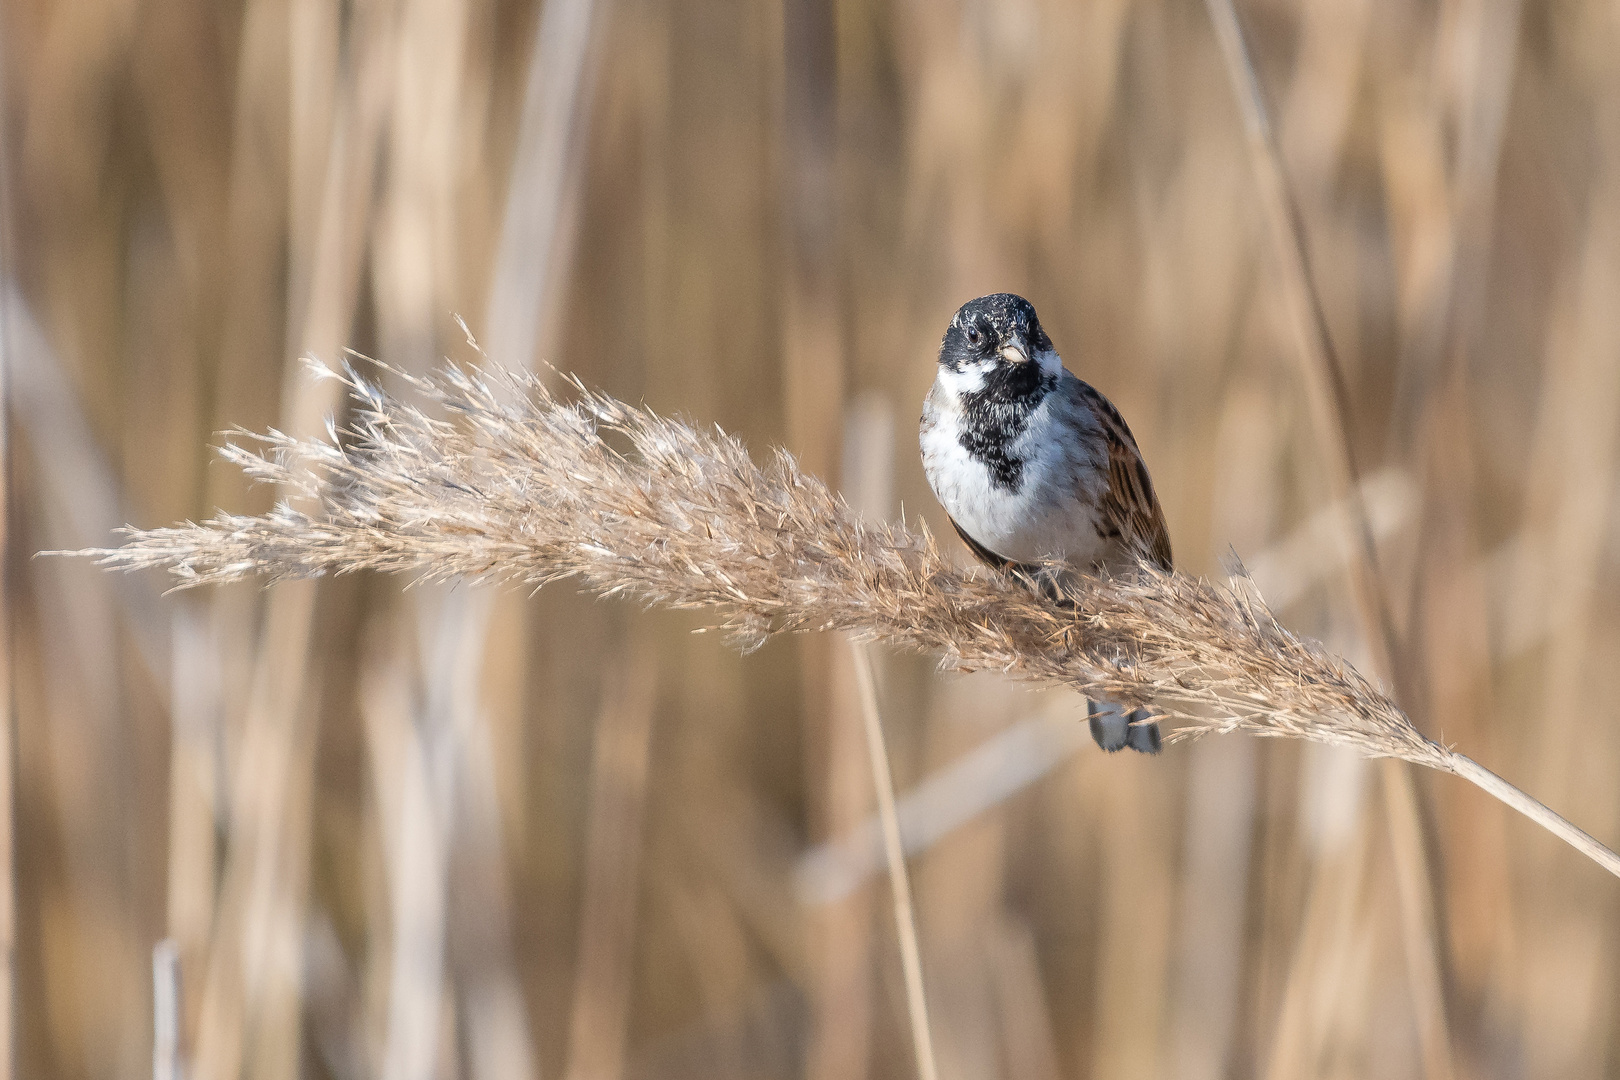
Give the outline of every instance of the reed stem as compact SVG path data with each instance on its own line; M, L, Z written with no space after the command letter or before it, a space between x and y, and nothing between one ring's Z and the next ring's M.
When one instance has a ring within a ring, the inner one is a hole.
M1545 805L1470 758L1460 753L1450 752L1444 769L1467 780L1560 838L1616 877L1620 879L1620 855Z
M937 1080L938 1076L922 974L913 903L895 804L894 788L878 705L871 662L865 646L856 640L850 643L861 701L865 732L876 791L906 989L908 1011L919 1080Z

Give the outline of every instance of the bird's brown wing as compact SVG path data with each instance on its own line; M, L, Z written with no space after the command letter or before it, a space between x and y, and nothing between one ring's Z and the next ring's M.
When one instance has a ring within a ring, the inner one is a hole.
M1091 405L1105 438L1107 453L1107 486L1100 501L1101 527L1107 534L1117 536L1121 543L1160 569L1168 571L1172 566L1172 554L1167 525L1148 472L1133 436L1118 410L1099 392L1082 382L1082 397Z

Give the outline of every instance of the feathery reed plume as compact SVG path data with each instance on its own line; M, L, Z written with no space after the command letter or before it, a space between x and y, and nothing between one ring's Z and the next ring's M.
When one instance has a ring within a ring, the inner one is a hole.
M262 577L271 581L368 570L539 586L573 576L595 592L683 609L712 608L745 648L783 631L834 630L940 656L943 668L996 671L1153 711L1178 727L1171 738L1232 731L1313 740L1461 774L1541 823L1620 877L1620 857L1473 762L1423 737L1398 707L1351 666L1284 628L1241 576L1230 586L1145 567L1130 575L1083 579L1056 600L979 567L959 568L943 555L927 529L864 521L782 449L760 467L737 439L595 393L573 379L574 401L559 400L533 373L450 365L428 378L380 367L412 388L421 405L390 395L346 364L341 373L312 361L317 376L342 380L354 400L353 420L346 429L329 422L326 440L232 432L261 444L258 450L228 442L221 454L255 478L280 486L315 512L284 502L263 517L220 515L204 523L130 531L125 546L79 552L115 569L165 568L185 587Z
M321 440L298 440L275 430L260 438L261 451L229 443L222 454L249 474L320 506L309 513L284 503L263 517L219 516L201 525L131 532L126 546L93 552L106 567L165 567L186 587L259 576L272 580L369 570L535 585L574 575L595 591L681 608L716 608L728 629L750 646L784 630L844 630L905 647L944 654L944 666L964 670L992 669L1158 710L1196 730L1240 728L1349 745L1370 754L1437 762L1440 750L1419 735L1395 706L1350 667L1286 632L1254 595L1164 572L1089 580L1068 595L1073 611L992 572L953 566L926 531L858 520L839 497L780 450L760 468L738 440L577 388L577 401L562 403L527 373L449 367L429 379L392 372L452 418L438 419L345 368L341 375L317 364L317 373L345 381L358 409L352 426Z

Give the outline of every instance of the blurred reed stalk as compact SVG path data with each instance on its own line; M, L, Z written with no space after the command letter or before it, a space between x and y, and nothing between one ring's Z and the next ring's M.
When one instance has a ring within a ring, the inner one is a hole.
M4 318L5 380L8 432L22 435L22 443L8 442L8 455L14 467L20 447L25 446L51 489L62 495L46 502L40 514L53 536L92 536L129 515L112 466L100 452L90 422L59 359L20 292L8 286L0 297ZM103 678L78 678L84 659L106 647L104 634L119 628L129 635L135 656L153 685L163 688L169 645L159 591L140 586L103 590L73 575L50 574L34 567L30 575L37 594L55 597L49 655L55 672L74 672L73 680L59 683L110 709L111 689ZM92 894L109 865L86 852L72 863L73 903ZM136 949L124 955L96 954L98 977L113 982L126 956L133 962ZM115 730L93 727L90 745L121 757ZM79 839L86 808L64 799L61 811ZM6 633L18 632L11 619L21 580L13 575L8 582ZM123 1017L144 1038L151 1030L149 1015ZM61 723L52 726L52 735L69 745L77 734ZM23 730L15 726L6 742L5 753L16 753ZM19 683L12 682L5 703L15 719ZM20 794L14 787L6 805L8 814L20 814ZM143 982L150 956L146 942L139 946ZM90 752L81 746L74 754L75 766L82 768ZM24 525L22 516L7 519L8 533ZM14 766L7 773L10 783L17 784L19 772ZM11 937L9 955L15 958L17 938ZM7 1015L17 1024L19 1013L15 1008ZM7 843L15 841L15 833L7 830ZM10 907L11 918L20 915L17 906ZM14 662L17 652L7 651L8 660Z
M13 749L15 743L12 662L11 532L10 371L12 365L11 312L13 296L9 288L0 292L0 1080L10 1080L14 1073L15 1051L14 1043L16 890L15 883ZM9 162L0 148L0 270L9 271L8 192Z
M577 401L557 400L537 375L488 367L479 373L451 365L434 377L413 377L387 367L446 420L388 394L347 367L342 375L316 363L316 375L341 381L353 397L353 423L321 440L235 432L262 443L258 452L232 442L221 453L253 478L276 486L292 497L264 516L218 515L204 523L129 532L124 547L78 551L114 569L166 568L183 588L248 579L295 580L367 570L538 587L571 576L596 593L681 609L716 609L737 643L748 649L784 631L837 630L941 657L942 667L965 671L988 670L1153 710L1177 727L1171 738L1240 731L1348 747L1375 758L1396 758L1468 778L1620 877L1620 856L1476 763L1422 736L1397 705L1347 664L1287 631L1240 576L1231 586L1146 570L1128 577L1086 579L1057 603L999 574L953 566L926 530L865 522L782 450L762 469L737 439L672 420L574 385Z
M626 651L627 672L616 665L605 665L603 703L595 731L581 901L578 957L570 1014L565 1080L616 1080L623 1075L633 985L636 926L643 848L643 824L658 681L657 647L643 638Z
M318 632L317 592L312 583L268 597L235 757L230 763L227 837L200 993L193 1061L199 1076L249 1075L264 1080L289 1080L299 1073L301 1012L304 993L302 954L309 885L322 671L310 651ZM310 351L333 350L346 340L360 299L366 241L375 209L376 178L391 95L390 65L397 36L396 14L377 4L357 5L353 25L344 28L340 13L301 3L288 12L294 71L289 204L294 338ZM280 419L288 431L313 432L339 403L324 387L312 386L289 367L283 378ZM243 71L242 105L260 92Z
M381 751L402 740L407 747L375 756L379 788L396 788L403 838L388 847L394 936L383 1076L394 1078L428 1076L451 1044L461 1045L472 1080L527 1080L538 1068L525 994L513 956L507 863L499 813L483 679L495 607L483 596L422 590L403 600L421 626L420 673L425 701L420 709L378 708L372 745ZM371 253L380 339L422 368L438 349L434 312L466 303L463 258L467 240L457 185L467 160L479 157L481 135L461 123L465 95L476 91L464 68L475 17L473 5L432 3L403 6L386 167L387 186ZM542 7L527 55L511 167L507 175L482 323L494 348L526 365L557 324L551 313L566 290L592 86L598 18L593 0L566 0ZM588 1017L581 1060L592 1077L615 1077L623 1040L617 983L626 981L613 946L591 943L606 959L606 973L594 970L575 1015ZM634 941L622 920L608 919L604 931ZM412 843L412 821L432 826L423 843ZM583 911L605 911L601 895L591 895ZM441 1013L453 1017L456 1032L441 1032ZM420 770L433 782L412 781Z
M1314 423L1313 428L1334 496L1348 505L1355 529L1350 578L1364 636L1372 651L1375 673L1398 692L1411 684L1385 591L1371 519L1363 497L1362 479L1351 442L1350 393L1343 366L1332 342L1321 295L1312 271L1301 207L1287 181L1282 156L1253 61L1232 0L1206 0L1243 124L1261 203L1269 227L1298 344L1295 352ZM1380 773L1401 901L1401 921L1426 1075L1433 1080L1450 1080L1454 1073L1432 887L1415 792L1410 775L1386 762ZM1567 839L1591 856L1584 833ZM1478 768L1458 754L1450 757Z
M153 1029L153 1080L185 1080L180 1051L180 1020L181 1016L180 959L178 947L173 938L166 938L154 945L152 959Z
M871 659L861 641L850 641L862 708L864 727L878 804L883 843L892 892L893 908L902 961L913 1048L920 1080L937 1080L938 1074L922 972L911 889L899 827L892 774L882 726Z

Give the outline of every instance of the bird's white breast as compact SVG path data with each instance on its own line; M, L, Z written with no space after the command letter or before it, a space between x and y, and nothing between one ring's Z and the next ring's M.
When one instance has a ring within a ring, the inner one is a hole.
M956 394L936 385L919 437L926 476L938 499L957 524L975 540L998 555L1022 563L1053 557L1084 567L1103 557L1105 544L1096 527L1096 506L1105 482L1101 464L1089 450L1094 419L1064 407L1060 393L1051 393L1034 409L1021 433L1009 444L1008 453L1024 462L1018 483L1011 488L997 485L987 464L970 453L961 443L962 419Z

